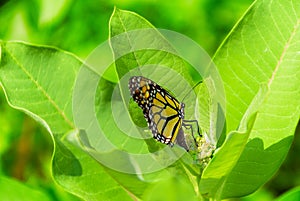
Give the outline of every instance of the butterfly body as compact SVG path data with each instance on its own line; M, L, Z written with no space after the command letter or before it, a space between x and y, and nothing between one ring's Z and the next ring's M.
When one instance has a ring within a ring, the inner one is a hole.
M144 116L147 121L148 126L152 133L154 138L160 142L166 144L173 145L178 133L181 128L183 124L184 114L184 104L175 99L172 95L153 81L144 77L140 76L134 76L130 78L128 86L129 86L130 93L134 100L139 106L143 111Z

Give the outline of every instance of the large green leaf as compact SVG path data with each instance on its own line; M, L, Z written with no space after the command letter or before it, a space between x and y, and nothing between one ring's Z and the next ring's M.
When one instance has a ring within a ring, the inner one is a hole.
M300 2L283 0L277 1L259 0L254 3L234 29L232 31L214 57L214 61L218 68L224 83L226 98L226 113L227 131L236 130L252 100L258 93L261 85L267 85L267 91L260 107L247 144L238 161L228 176L221 194L222 198L241 196L251 193L257 189L269 179L277 170L283 161L291 144L300 113L300 92L299 88L300 82L299 76L300 72L299 42L300 34Z
M123 87L128 91L127 83L129 76L137 75L141 75L152 79L171 90L180 101L184 96L186 94L181 92L189 92L186 83L191 85L192 86L200 80L195 80L189 73L190 68L182 58L180 54L161 33L150 24L150 23L140 16L132 12L115 9L110 21L110 41L114 55L116 67L116 71L120 79L126 76L126 86ZM181 77L183 77L185 82L184 84ZM124 85L120 85L121 89ZM194 75L197 77L196 72Z
M15 42L1 42L1 67L0 69L1 83L4 89L9 103L14 107L24 111L39 121L52 132L57 134L61 134L69 130L74 128L72 120L71 105L72 89L76 74L76 72L81 63L72 56L52 48L42 47L35 47Z
M170 87L175 94L182 95L184 90L189 90L178 83L176 76L180 75L184 77L188 83L192 84L193 80L189 74L188 68L184 60L177 55L175 51L166 39L146 20L134 13L117 9L115 9L110 21L110 36L111 44L115 58L116 72L121 79L119 83L120 96L119 101L129 102L128 94L129 90L127 84L130 76L135 75L142 75L159 81ZM163 183L167 186L175 182L173 180L168 177L174 178L176 176L181 178L182 185L193 191L193 185L197 185L196 178L188 178L187 173L179 161L173 162L172 166L166 165L165 168L169 173L165 171L152 172L151 177L160 180L159 183ZM167 155L156 153L151 153L156 145L154 139L145 140L150 147L143 152L150 157L142 162L149 165L150 168L158 162L165 164L173 158L171 151ZM118 139L120 143L127 144L131 141L135 143L129 147L131 151L141 147L138 142L136 142L132 139L126 141ZM186 191L181 191L173 192L172 196L167 195L164 200L173 200L174 196L182 197ZM151 188L157 188L158 184L151 182ZM195 191L189 199L193 199L197 196ZM146 200L154 197L147 194L145 198ZM141 111L135 111L141 114L139 118L143 118ZM149 160L153 158L156 160L150 163ZM109 124L109 129L111 130L113 124ZM161 188L157 193L165 191ZM170 147L165 147L165 150L170 150ZM174 152L179 148L175 147L173 148ZM106 111L104 106L101 111ZM122 113L128 113L125 109ZM148 177L147 173L142 175ZM106 119L110 115L105 115ZM115 116L121 116L120 114ZM137 163L133 165L137 166Z
M204 171L201 178L200 183L200 192L208 197L212 197L218 201L222 197L223 189L225 188L225 184L232 169L236 164L247 143L249 136L252 131L254 123L256 119L258 110L262 103L266 94L266 87L262 87L258 94L253 100L251 104L245 114L242 120L238 131L233 131L229 133L224 143L221 148L217 150L212 159Z
M128 85L129 76L140 75L153 80L171 92L177 100L185 102L185 119L191 120L198 118L195 112L195 106L197 99L191 88L200 81L200 77L208 65L210 61L206 54L202 55L195 55L199 50L187 55L186 47L200 48L190 39L188 40L178 34L177 35L170 31L155 29L150 23L140 16L132 12L115 9L110 21L110 41L114 55L116 71L120 79L119 85L121 97L126 105L130 100ZM134 121L139 123L139 119L143 119L141 111L132 112L131 108L129 108L131 114L136 113L140 113L140 115L132 115ZM198 69L190 68L190 64L201 64L202 69ZM179 43L189 43L185 45ZM201 48L202 53L204 53Z
M82 64L77 58L65 52L53 48L34 46L17 42L1 42L1 49L0 83L6 93L7 99L11 106L24 111L42 123L49 131L52 135L54 140L55 150L53 158L53 175L57 182L61 185L68 191L81 197L87 200L101 200L105 199L116 200L132 200L128 194L107 172L103 167L74 143L70 142L76 142L74 135L75 131L71 131L72 135L68 134L70 131L75 129L73 122L71 105L73 89L78 70Z

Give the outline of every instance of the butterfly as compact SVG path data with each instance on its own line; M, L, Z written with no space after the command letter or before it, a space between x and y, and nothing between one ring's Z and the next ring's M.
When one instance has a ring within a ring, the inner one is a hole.
M132 98L139 106L143 111L144 116L147 122L148 126L152 133L154 138L159 142L173 146L176 139L182 128L182 126L187 127L192 129L192 121L197 123L198 134L201 136L199 129L197 120L184 120L184 103L181 103L175 98L167 91L153 81L149 79L142 76L134 76L129 79L128 85ZM192 131L193 137L196 143L196 141Z

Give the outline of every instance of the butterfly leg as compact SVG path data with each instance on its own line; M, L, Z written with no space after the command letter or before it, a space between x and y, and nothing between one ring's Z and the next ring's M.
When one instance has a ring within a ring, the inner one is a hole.
M201 136L202 138L202 135L199 128L198 121L196 120L183 120L183 126L191 128L193 131L192 127L193 129L193 125L191 124L195 124L197 128L197 132L200 138Z
M191 129L192 135L193 138L196 145L198 144L196 139L194 135L193 124L195 124L197 128L197 132L200 137L202 137L202 134L200 133L199 124L198 126L198 121L196 120L183 120L183 126L188 129Z

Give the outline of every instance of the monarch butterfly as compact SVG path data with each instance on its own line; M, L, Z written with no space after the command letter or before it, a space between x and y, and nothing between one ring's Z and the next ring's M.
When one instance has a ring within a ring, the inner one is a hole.
M148 126L152 133L154 138L159 142L173 146L177 136L182 126L192 128L191 122L197 122L196 120L184 120L184 109L185 105L177 100L164 89L158 85L158 84L151 80L141 76L134 76L129 79L128 85L130 93L134 100L139 106L143 111L144 116L147 122ZM198 133L201 137L201 135L199 131L198 122L197 124ZM196 143L196 141L192 131L193 137Z

